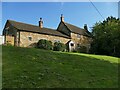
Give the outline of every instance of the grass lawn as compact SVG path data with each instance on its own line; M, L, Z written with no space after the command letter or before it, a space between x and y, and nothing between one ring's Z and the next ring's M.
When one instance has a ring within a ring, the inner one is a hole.
M113 57L109 56L105 56L95 55L76 53L60 52L59 52L43 50L39 49L31 48L27 48L13 47L3 46L2 49L3 50L2 57L2 76L3 74L2 81L3 79L2 84L3 88L117 88L118 86L118 60L120 60L120 58Z

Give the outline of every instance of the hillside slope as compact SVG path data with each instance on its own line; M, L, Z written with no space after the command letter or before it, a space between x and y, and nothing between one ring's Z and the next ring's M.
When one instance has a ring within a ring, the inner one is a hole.
M14 87L21 88L96 88L109 88L118 87L118 62L119 58L112 57L106 56L93 55L85 54L73 53L63 52L59 52L49 51L32 48L28 48L12 47L4 46L2 47L3 53L2 58L3 58L2 62L3 68L2 72L3 74L3 88L16 88Z

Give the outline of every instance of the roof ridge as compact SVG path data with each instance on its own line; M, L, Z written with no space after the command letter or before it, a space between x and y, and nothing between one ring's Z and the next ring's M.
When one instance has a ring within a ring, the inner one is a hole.
M72 32L78 34L86 35L90 33L87 33L85 29L79 27L72 24L65 22L61 22ZM89 31L88 30L88 32L89 32Z
M19 22L14 20L7 20L11 22L12 21L12 22L24 24L33 26L38 27L40 26L35 25L22 22ZM53 30L57 30L56 29L43 27L44 28Z
M56 29L50 28L42 27L44 28L53 30L57 30Z
M30 25L39 27L39 26L31 24L26 23L13 20L7 20L10 21L18 23Z
M14 27L19 30L22 31L24 31L31 32L44 34L58 36L67 38L71 38L68 36L63 34L55 29L47 28L45 27L41 28L38 26L33 25L25 23L19 22L12 20L7 20L7 23L5 24L9 23Z
M84 30L84 29L74 25L70 23L64 22L67 27L66 23L67 24L68 24L81 29Z

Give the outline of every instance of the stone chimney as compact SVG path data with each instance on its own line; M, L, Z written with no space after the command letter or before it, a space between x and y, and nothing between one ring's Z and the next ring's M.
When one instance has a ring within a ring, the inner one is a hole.
M87 24L84 24L84 27L85 31L89 31L88 30Z
M61 22L64 22L64 17L62 13L61 16Z
M42 18L40 18L39 25L40 28L43 28L43 23Z

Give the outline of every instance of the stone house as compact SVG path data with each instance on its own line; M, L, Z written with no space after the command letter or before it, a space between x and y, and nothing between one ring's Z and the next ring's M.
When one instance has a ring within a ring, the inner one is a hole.
M70 52L71 51L76 50L79 46L83 46L87 47L87 50L89 50L91 41L92 41L91 34L88 30L80 28L71 24L64 22L64 18L62 14L60 18L61 20L58 27L56 28L58 29L54 29L43 27L43 23L42 18L40 18L39 25L39 26L32 25L24 23L18 22L11 20L7 20L7 21L3 30L3 35L5 36L4 43L5 41L5 45L6 43L10 43L11 45L23 47L31 47L35 45L40 39L44 39L52 41L53 43L56 42L60 42L66 44L68 44L68 48Z

